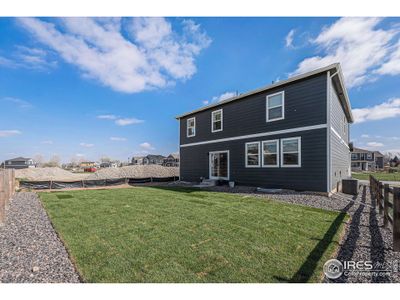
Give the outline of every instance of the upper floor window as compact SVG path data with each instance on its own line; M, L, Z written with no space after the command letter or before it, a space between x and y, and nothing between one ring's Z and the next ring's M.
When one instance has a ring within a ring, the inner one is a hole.
M263 141L262 144L262 166L267 167L279 167L278 152L279 154L279 140L270 140L268 141Z
M223 111L221 108L220 110L214 111L212 113L212 122L211 127L212 125L212 132L216 132L224 130L223 129Z
M284 167L301 167L301 138L299 137L295 137L293 138L289 138L281 139L281 166Z
M353 160L357 160L358 158L358 154L357 153L353 153L352 152L351 157Z
M372 159L372 153L367 153L367 159Z
M187 137L191 137L195 136L196 132L196 126L195 117L187 119Z
M258 142L248 142L250 143L246 143L246 167L259 167L260 165L260 143Z
M270 95L267 96L266 105L266 120L267 122L279 120L284 119L284 91Z

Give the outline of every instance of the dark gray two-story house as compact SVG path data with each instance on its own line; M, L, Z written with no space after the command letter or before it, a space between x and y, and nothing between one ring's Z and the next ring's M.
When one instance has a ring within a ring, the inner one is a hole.
M378 151L372 151L364 149L354 147L351 154L351 167L352 171L361 171L376 170L380 170L384 168L384 158L383 154Z
M353 122L350 104L339 63L302 74L241 95L191 111L177 117L180 124L180 180L185 181L200 181L201 178L232 181L239 185L325 192L334 192L343 178L350 178L349 123Z
M36 168L36 164L32 158L17 157L17 158L6 160L0 165L0 168L13 169Z

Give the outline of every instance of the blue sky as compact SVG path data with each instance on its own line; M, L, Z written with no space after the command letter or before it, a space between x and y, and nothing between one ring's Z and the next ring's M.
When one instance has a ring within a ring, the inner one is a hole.
M64 161L77 157L93 160L105 155L125 161L129 157L151 153L167 154L178 151L178 124L174 116L214 101L257 88L288 77L339 61L342 65L356 122L351 128L351 138L357 146L383 151L400 152L400 18L158 18L90 19L70 18L66 19L46 18L0 18L0 160L22 155L30 157L40 154L46 158L57 155Z

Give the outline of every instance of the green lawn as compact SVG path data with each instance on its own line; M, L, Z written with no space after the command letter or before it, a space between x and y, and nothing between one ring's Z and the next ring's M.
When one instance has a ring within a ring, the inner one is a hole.
M79 271L86 282L288 282L321 281L322 267L326 260L332 257L336 249L348 215L252 197L180 188L137 187L124 189L73 191L40 193L42 201L56 229L66 245Z
M353 172L352 175L352 177L357 179L364 180L369 180L369 176L370 174L374 176L376 179L384 181L400 181L400 173L394 173L374 172L367 172L359 173Z

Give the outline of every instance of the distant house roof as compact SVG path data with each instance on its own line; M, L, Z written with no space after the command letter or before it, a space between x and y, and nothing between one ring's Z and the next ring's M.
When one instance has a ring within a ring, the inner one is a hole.
M330 71L331 72L334 85L338 93L339 99L341 102L345 112L347 118L350 124L354 122L353 115L352 115L350 103L344 81L343 75L341 69L340 63L335 63L322 68L321 68L286 79L261 88L250 91L233 97L219 102L210 104L200 108L183 114L175 117L179 119L195 113L217 107L227 103L239 100L248 96L262 92L300 80L322 73Z
M148 159L163 159L166 157L162 155L156 155L150 154L146 156Z
M6 159L7 163L9 161L26 161L31 160L31 158L17 157L18 158L15 158L7 160Z
M179 159L180 155L179 157L179 153L171 153L171 155L170 153L168 157L170 157L170 156L174 158L175 159Z
M354 147L352 152L355 153L366 153L368 152L373 153L378 156L382 156L383 158L383 154L378 151L373 151L365 149L361 149L361 148Z

